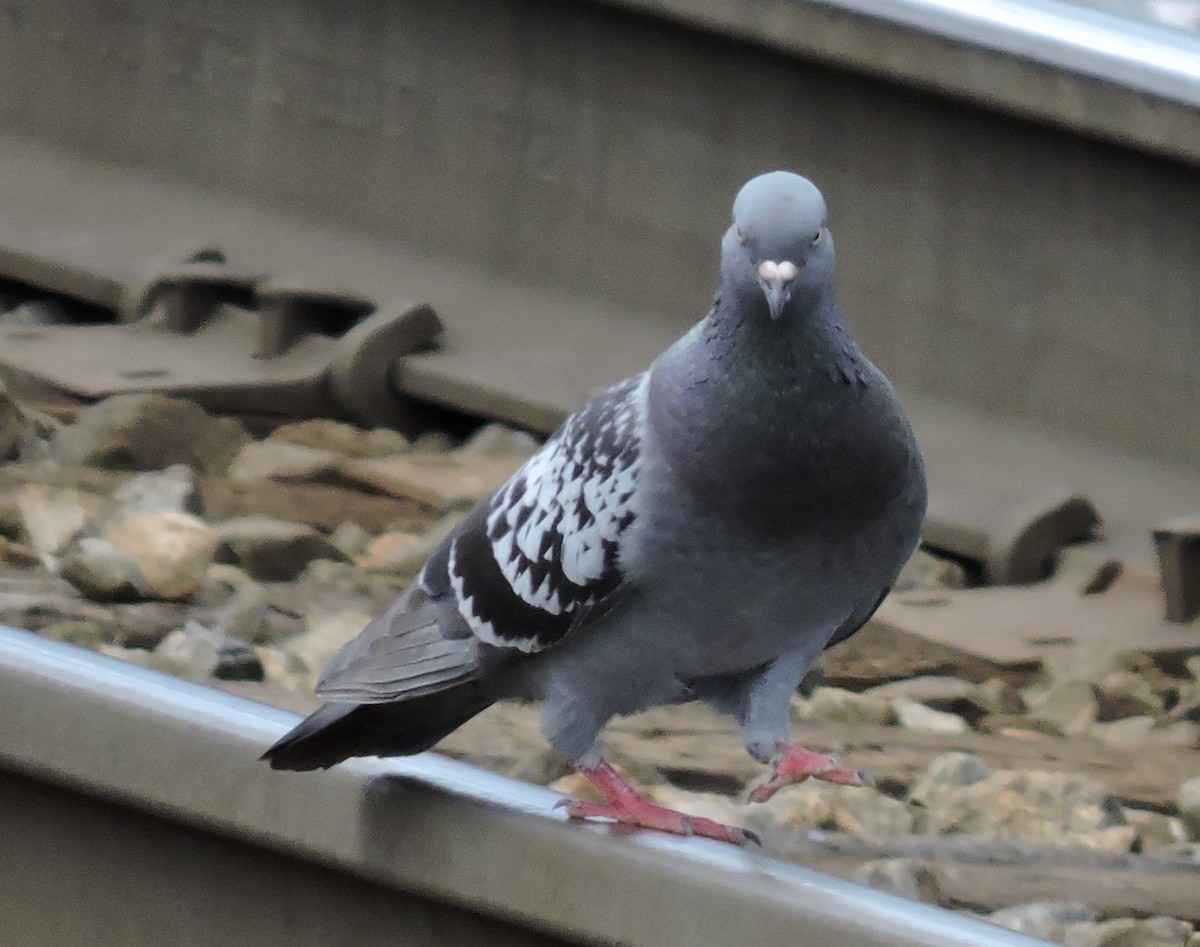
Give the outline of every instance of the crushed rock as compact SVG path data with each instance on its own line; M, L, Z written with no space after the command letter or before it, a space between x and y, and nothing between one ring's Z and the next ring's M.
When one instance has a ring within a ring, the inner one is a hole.
M920 860L908 858L885 858L865 862L850 875L850 879L884 892L908 899L933 904L942 902L943 895L937 873L931 865Z
M124 470L158 470L180 462L205 473L223 471L243 444L249 440L249 434L240 422L231 418L213 416L193 402L153 393L133 393L110 397L81 411L75 421L59 430L51 443L52 456L62 464L92 465L104 468Z
M382 457L406 452L411 445L408 439L398 432L384 428L368 430L343 422L327 419L309 419L280 425L266 439L263 443L275 445L290 445L352 457Z

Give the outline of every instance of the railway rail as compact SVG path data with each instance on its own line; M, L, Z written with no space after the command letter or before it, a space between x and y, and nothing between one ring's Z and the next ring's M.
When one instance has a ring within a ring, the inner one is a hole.
M1200 490L1200 344L1194 263L1200 256L1200 40L1050 3L829 0L548 2L343 3L334 17L318 0L164 5L145 0L17 0L0 18L0 277L30 296L48 294L86 306L86 319L0 326L0 367L81 400L152 386L228 411L349 417L367 424L407 424L427 405L547 431L598 387L640 367L704 309L703 287L731 186L768 163L800 167L822 184L836 215L843 296L862 341L903 390L930 463L934 530L947 546L1002 572L1030 507L1074 511L1045 540L1053 551L1095 506L1104 522L1103 552L1139 566L1154 562L1151 528L1195 510ZM280 712L0 628L0 833L20 872L0 871L2 933L23 943L265 943L410 942L729 944L772 938L816 944L1024 944L1030 939L788 866L698 842L624 837L548 815L556 796L431 756L396 763L357 762L313 778L280 778L254 759L291 721Z
M23 945L304 944L371 943L548 945L595 944L695 947L748 943L914 947L1032 947L1038 940L705 840L621 836L616 830L570 824L553 809L559 795L429 754L402 761L357 761L312 778L288 778L260 764L261 751L295 722L295 715L0 626L0 718L6 722L0 749L0 816L7 869L0 874L4 942Z

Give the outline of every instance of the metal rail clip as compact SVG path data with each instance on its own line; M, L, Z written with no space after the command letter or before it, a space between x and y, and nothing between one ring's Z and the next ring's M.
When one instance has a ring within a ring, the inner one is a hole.
M0 370L17 371L71 395L90 400L125 392L154 390L188 397L214 410L263 415L344 417L368 426L402 425L407 409L390 382L396 358L435 344L443 326L429 304L407 300L381 302L342 290L283 281L231 266L219 250L205 249L192 254L186 262L159 270L148 282L128 289L111 323L0 325Z

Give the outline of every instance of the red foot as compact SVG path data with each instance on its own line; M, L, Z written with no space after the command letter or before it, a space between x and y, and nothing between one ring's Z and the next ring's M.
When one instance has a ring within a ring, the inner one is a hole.
M771 776L752 790L749 799L754 802L765 802L784 786L800 783L811 777L822 781L849 786L874 786L874 781L866 771L840 768L837 756L817 753L803 747L781 742L776 745L777 754L771 761L772 771Z
M651 803L605 761L601 760L593 769L576 766L577 771L591 782L609 801L601 803L576 800L565 803L568 816L574 819L599 818L610 819L623 824L664 831L680 835L695 835L740 845L750 842L762 845L755 833L733 826L728 826L706 818L695 817Z

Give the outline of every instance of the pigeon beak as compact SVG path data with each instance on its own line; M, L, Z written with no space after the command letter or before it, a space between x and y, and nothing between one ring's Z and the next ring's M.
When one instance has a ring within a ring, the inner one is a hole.
M777 320L790 298L793 282L798 272L797 267L790 261L778 262L767 260L759 264L757 272L759 282L767 301L772 320Z

